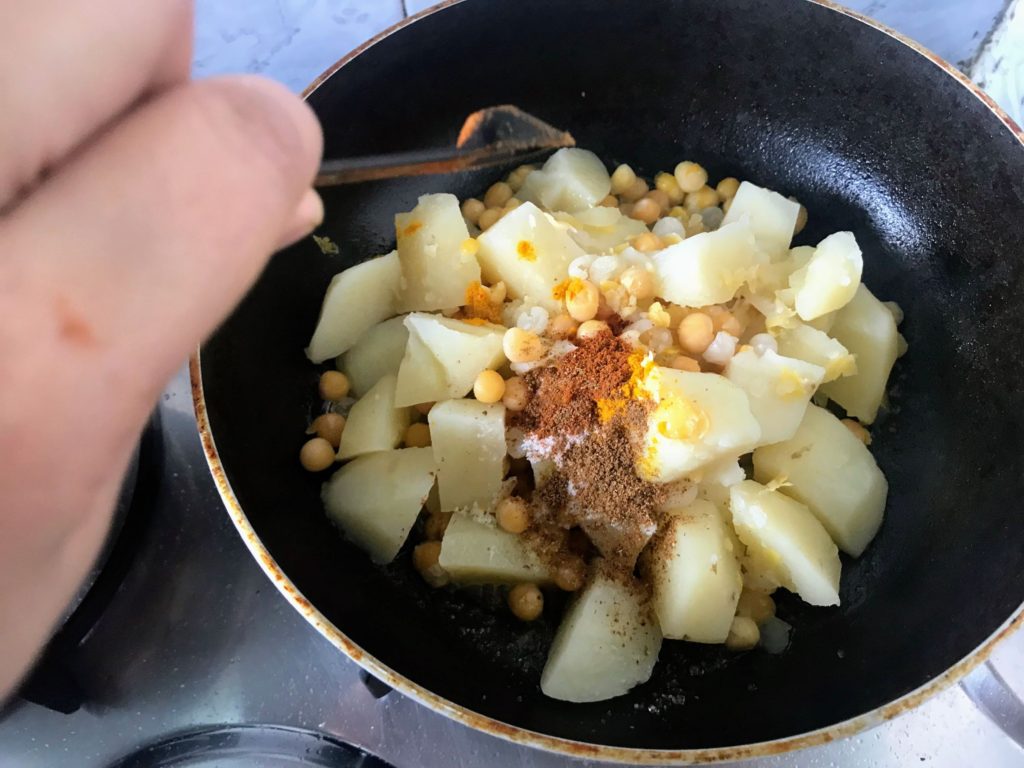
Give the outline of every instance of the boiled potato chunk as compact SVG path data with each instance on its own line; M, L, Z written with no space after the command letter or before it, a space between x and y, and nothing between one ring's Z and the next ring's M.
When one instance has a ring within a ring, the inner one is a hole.
M415 331L405 326L409 332L405 352L401 361L397 377L395 401L398 407L439 401L446 398L449 388L445 371L430 349Z
M322 488L322 498L329 518L339 526L350 540L366 551L375 563L390 563L400 550L414 524L434 482L437 468L431 448L409 448L368 454L355 459L338 470Z
M337 367L348 376L353 394L358 397L364 394L383 376L389 374L397 374L408 342L408 332L403 323L404 317L395 317L378 324L368 330L355 345L339 358Z
M410 212L397 214L395 218L398 257L401 264L401 289L399 293L399 307L401 311L451 309L463 305L469 284L480 281L480 268L475 256L463 249L463 244L470 236L457 199L453 194L430 194L419 197L418 205Z
M396 378L392 373L384 376L361 398L352 406L343 431L338 452L338 459L348 459L359 455L396 448L401 442L404 434L410 423L411 416L408 408L395 406Z
M443 536L439 562L454 584L489 584L546 583L550 581L548 573L534 552L527 547L520 536L503 531L492 524L477 521L466 513L457 513L452 516Z
M653 589L653 606L664 637L703 643L723 643L727 637L742 587L742 581L736 552L720 513L712 503L698 499L685 508L669 512L670 517L645 554L647 572Z
M529 174L517 195L522 200L531 202L552 211L556 210L572 212L592 207L609 194L611 187L610 177L603 163L593 152L577 148L563 148L554 153L545 163L542 168Z
M751 411L761 427L760 444L769 444L788 439L797 431L812 395L824 377L824 368L794 358L781 356L769 349L760 354L753 350L739 352L728 363L724 374L727 378L746 392Z
M800 205L776 192L745 181L740 185L723 220L724 226L747 219L758 247L773 258L785 253L789 248L794 232Z
M838 591L841 567L837 549L825 528L802 503L749 479L732 487L730 504L736 533L747 548L776 569L782 585L794 592L811 605L826 606L839 604Z
M648 376L646 386L657 404L649 417L641 456L637 466L638 474L649 481L663 483L679 479L720 459L733 459L757 446L762 432L752 412L745 392L727 379L716 374L687 372L656 366Z
M746 281L756 274L758 266L766 261L755 245L754 237L746 220L723 226L715 231L694 235L655 254L653 258L658 295L672 302L689 307L700 307L729 301Z
M893 316L889 309L864 286L860 286L854 298L837 315L830 333L856 357L857 375L836 380L826 385L822 391L846 410L848 414L867 424L873 423L883 399L888 379L900 349L899 337Z
M472 388L476 378L483 369L496 369L506 363L502 345L505 327L489 324L478 325L437 315L414 313L406 317L405 325L425 344L444 371L447 388L445 396L437 399L463 398ZM406 375L415 375L415 371L407 371Z
M660 650L662 638L657 621L648 611L641 586L634 581L623 583L599 572L578 595L567 611L553 641L541 679L541 688L544 694L555 699L573 702L589 702L605 700L624 694L636 685L645 682L650 678Z
M335 357L351 348L368 329L395 314L401 278L401 270L397 252L392 252L349 268L335 276L327 288L318 322L306 353L310 360L316 363Z
M505 215L478 238L479 249L477 255L485 279L490 282L504 281L509 299L522 299L525 303L544 306L552 311L559 311L560 301L554 298L553 290L566 276L570 262L584 253L564 229L557 226L532 203L525 203Z
M808 506L843 551L859 557L881 525L887 494L887 481L866 446L827 410L810 405L797 433L788 441L756 449L753 455L755 480L765 483L783 476L788 484L781 491Z
M857 365L855 357L841 343L814 327L802 323L790 328L780 330L776 338L779 353L788 357L796 358L821 367L824 371L824 382L832 381L842 376L850 376L857 373Z
M862 254L853 234L849 232L838 232L822 240L817 247L815 253L806 266L793 273L790 278L790 286L794 291L794 306L799 317L805 321L809 321L845 306L854 296L860 283L863 266Z
M588 253L595 254L609 252L616 246L626 242L639 235L648 231L647 227L642 221L623 215L618 208L599 206L571 214L556 211L553 215L556 219L573 227L568 233L576 243Z
M504 473L503 460L506 454L505 429L505 410L502 404L487 404L467 399L439 402L430 411L428 418L434 455L439 467L438 481L441 510L446 511L476 506L489 510L500 490Z

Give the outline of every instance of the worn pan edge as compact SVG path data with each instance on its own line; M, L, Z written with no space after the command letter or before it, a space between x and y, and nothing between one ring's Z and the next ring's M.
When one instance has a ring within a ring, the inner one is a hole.
M198 429L208 466L231 520L257 562L285 598L326 639L371 674L403 694L463 724L512 742L576 757L638 765L711 763L777 755L842 739L899 716L957 682L987 660L1000 641L1024 627L1024 603L1003 624L979 646L945 672L892 702L846 721L789 738L729 747L680 750L650 750L596 745L546 735L486 717L430 692L386 665L354 643L304 597L266 549L242 509L224 471L209 422L202 380L200 349L189 360L192 397ZM828 0L805 0L852 18L883 33L922 55L972 93L1024 145L1024 131L993 99L956 68L917 42L872 19ZM418 20L465 1L446 0L390 26L343 57L317 77L301 94L305 99L345 65L377 43Z

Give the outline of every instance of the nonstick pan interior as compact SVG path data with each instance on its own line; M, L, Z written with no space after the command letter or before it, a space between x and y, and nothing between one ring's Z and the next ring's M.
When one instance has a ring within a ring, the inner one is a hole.
M795 627L790 648L779 656L666 641L652 680L615 701L571 705L542 697L537 682L558 613L527 627L493 606L495 593L430 590L401 558L381 569L342 539L320 511L319 478L301 470L296 455L316 404L316 370L303 356L327 282L336 271L393 248L393 217L429 190L478 195L499 173L412 179L328 190L323 233L340 245L340 255L325 255L309 240L277 255L250 296L202 351L202 371L210 422L228 479L260 540L303 595L358 646L400 674L460 706L539 733L596 744L655 749L722 747L787 737L834 724L889 702L943 673L991 635L1024 601L1024 536L1021 532L1021 497L1024 492L1024 366L1020 313L1024 295L1024 151L1020 141L975 95L933 62L890 36L830 8L802 0L649 0L633 3L604 0L470 0L433 14L376 43L321 84L309 98L325 126L327 157L342 157L451 143L463 117L483 105L513 103L570 132L611 164L625 160L648 176L685 158L702 162L714 178L732 174L796 196L810 210L810 223L797 242L812 244L839 228L854 231L865 253L865 282L878 296L901 303L910 350L893 372L891 413L875 428L873 450L891 485L886 521L878 537L859 561L844 560L841 608L821 609L780 597L779 615Z

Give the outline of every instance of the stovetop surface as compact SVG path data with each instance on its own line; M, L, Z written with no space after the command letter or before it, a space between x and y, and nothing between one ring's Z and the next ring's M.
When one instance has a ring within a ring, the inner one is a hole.
M356 745L400 768L593 765L520 747L459 725L395 692L383 691L304 621L279 594L248 553L224 511L206 467L193 416L187 374L183 369L171 382L158 407L157 424L141 457L141 471L151 470L139 501L147 520L133 535L134 554L112 599L73 650L62 654L56 680L74 683L68 700L52 708L17 700L0 715L0 768L105 768L109 766L177 766L379 765L369 757L346 751L345 743ZM988 670L971 678L967 687L952 687L911 712L853 738L797 753L743 763L758 768L788 766L861 768L910 765L1003 767L1024 765L1024 752L1007 733L1023 740L1024 636L1016 635L999 647ZM301 86L332 60L402 14L401 2L330 0L267 0L237 5L238 29L229 35L223 26L227 5L200 1L196 72L211 73L219 68L261 70L292 84L305 67ZM309 47L308 28L294 29L285 44L274 30L287 28L299 7L329 12L331 29L321 33L319 47ZM1002 1L973 3L969 26L993 22ZM921 31L936 22L922 7L915 12L929 24L903 30L934 45ZM870 3L889 15L897 5L911 18L909 2ZM963 29L950 50L972 52ZM307 54L288 53L294 40L305 40ZM245 65L227 66L220 56L247 58ZM148 744L154 748L125 759Z

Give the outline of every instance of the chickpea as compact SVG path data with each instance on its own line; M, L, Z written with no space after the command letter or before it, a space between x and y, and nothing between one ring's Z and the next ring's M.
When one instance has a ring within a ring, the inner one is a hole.
M428 415L435 403L432 402L423 403L417 404L414 407L417 412L423 415Z
M737 615L749 618L759 625L768 619L775 615L776 607L773 599L769 594L744 589L741 594L737 607Z
M528 405L531 395L529 387L524 379L518 376L514 376L505 381L505 389L502 401L507 410L514 412L522 411Z
M667 212L672 207L669 196L663 190L655 189L648 192L645 198L655 201L659 206L663 213Z
M808 212L805 206L801 204L798 213L793 235L799 234L806 226L808 221Z
M728 310L720 305L717 305L707 308L707 313L712 317L715 331L724 331L734 336L738 337L742 334L743 326L741 322Z
M516 197L512 197L504 204L503 209L506 213L515 209L522 205L523 201Z
M449 576L440 565L439 560L441 545L440 541L429 541L417 545L413 551L413 564L415 568L429 585L433 587L443 586L449 582Z
M674 175L679 186L684 193L692 193L707 185L708 177L706 170L695 162L685 161L678 164L674 171Z
M563 591L572 592L579 590L584 584L586 576L586 567L584 562L580 559L569 559L558 564L554 571L553 578L556 586Z
M473 388L474 395L477 400L483 403L495 403L501 400L504 394L505 388L505 382L501 375L496 371L487 369L481 372L476 378Z
M468 198L462 203L461 208L463 217L471 224L476 225L478 222L482 213L486 210L485 204L477 198Z
M668 366L674 369L691 372L700 372L701 370L699 362L693 358L685 355L676 355L671 361Z
M668 211L668 215L679 220L685 224L690 215L681 205L676 205Z
M648 197L644 197L635 203L629 215L631 218L640 220L649 225L655 223L661 215L662 209L659 203L655 200Z
M711 317L703 312L694 312L683 318L677 329L677 337L682 349L694 355L702 354L714 339L715 333L714 324Z
M695 191L687 194L684 205L687 211L691 213L697 213L707 208L717 206L719 202L718 193L707 185Z
M581 339L594 337L604 333L611 333L610 326L606 322L599 320L589 320L580 324L577 333L577 338Z
M678 205L683 202L685 195L674 175L674 174L662 172L655 177L655 187L666 194L671 205Z
M579 324L568 314L561 314L554 317L550 322L548 328L548 335L556 339L568 339L573 337L576 333Z
M335 462L336 454L334 447L325 439L321 437L314 437L306 442L300 450L300 462L303 468L311 472L319 472L328 468Z
M650 232L645 232L635 237L631 242L632 247L639 251L647 253L654 252L662 249L663 245L659 237Z
M577 285L573 280L573 289L567 292L565 298L566 307L569 315L578 322L588 321L594 318L598 310L600 302L600 292L597 286L592 282L581 279Z
M339 401L346 397L350 390L350 384L346 375L338 371L326 371L321 376L319 382L319 393L321 398L326 401Z
M760 632L757 624L750 617L736 616L733 620L725 644L728 649L736 651L750 649L756 646L760 639Z
M734 198L728 198L720 205L724 213L728 213L731 206Z
M503 339L503 348L505 355L510 362L531 362L536 361L543 357L546 351L544 342L537 334L517 327L507 329Z
M642 179L636 178L629 187L618 194L621 200L628 203L632 203L637 201L646 195L649 190L648 184Z
M403 441L406 447L426 447L431 445L431 438L429 426L423 423L414 423L409 426L405 433Z
M871 445L871 436L868 430L858 421L849 418L842 420L843 425L859 440L866 445Z
M512 171L507 178L507 183L513 192L518 192L524 184L527 177L533 170L536 170L536 165L524 164Z
M509 591L508 598L509 608L516 617L524 621L533 621L540 617L543 611L544 598L539 588L532 584L518 584Z
M504 212L498 208L488 208L480 215L476 225L483 231L485 231L495 224L501 217Z
M632 187L637 178L635 173L629 165L621 164L614 171L611 176L611 193L617 195Z
M633 266L626 269L619 277L619 282L629 294L639 300L643 300L653 297L655 289L653 277L649 271L642 266Z
M609 207L614 208L619 206L619 199L615 195L609 194L598 203L599 206L605 207Z
M339 446L341 437L346 423L345 417L339 414L333 412L320 415L312 422L310 429L310 433L326 440L335 450Z
M452 516L452 512L437 512L429 515L424 526L424 533L427 540L434 541L439 541L443 539L443 535Z
M525 531L530 525L530 514L528 506L524 500L515 496L511 496L500 501L495 508L495 514L498 525L502 530L515 534L519 534Z
M726 177L716 185L715 189L723 201L732 199L736 194L740 184L739 180L734 177Z
M495 182L486 192L483 201L487 208L501 208L515 193L507 182Z

